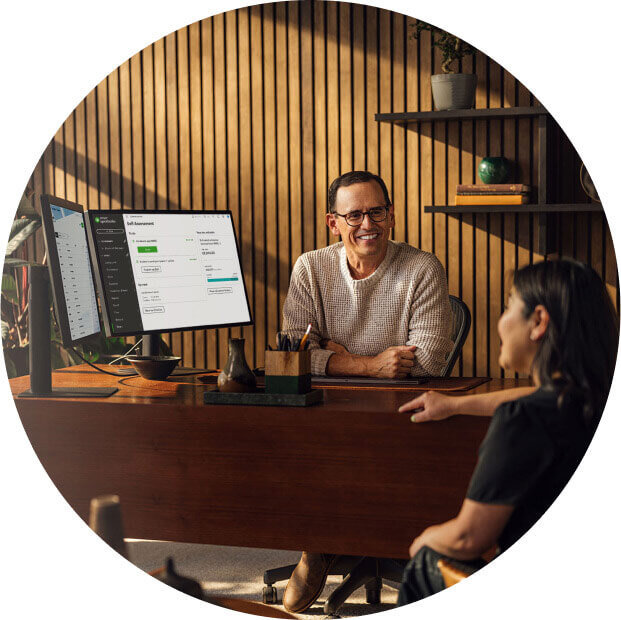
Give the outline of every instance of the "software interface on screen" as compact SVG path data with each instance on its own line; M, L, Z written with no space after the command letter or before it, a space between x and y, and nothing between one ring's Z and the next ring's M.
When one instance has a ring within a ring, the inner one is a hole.
M201 326L238 324L251 322L231 216L227 213L156 213L116 212L102 213L90 213L91 228L99 257L100 272L107 303L109 325L113 333L133 333L153 331L165 331Z
M51 204L50 207L61 273L64 296L66 304L71 338L77 340L99 332L100 328L97 303L91 270L83 214L73 210Z

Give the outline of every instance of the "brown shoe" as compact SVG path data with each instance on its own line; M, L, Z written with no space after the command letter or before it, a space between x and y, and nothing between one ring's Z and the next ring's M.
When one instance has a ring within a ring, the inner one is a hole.
M301 613L310 607L317 599L324 588L328 573L336 557L336 555L304 552L289 580L283 596L283 605L286 610L292 613Z

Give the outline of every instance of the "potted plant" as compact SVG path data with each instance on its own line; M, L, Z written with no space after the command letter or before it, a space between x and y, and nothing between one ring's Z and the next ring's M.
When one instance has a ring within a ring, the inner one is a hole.
M432 39L432 45L440 50L442 54L442 73L431 76L432 91L435 108L439 110L466 109L473 107L477 77L475 74L461 73L455 73L451 67L456 62L468 55L474 55L477 50L465 41L441 29L420 20L413 24L411 36L417 40L423 31L431 31Z
M22 249L27 240L32 236L41 225L40 215L36 211L32 205L32 197L34 192L30 189L26 189L20 201L15 220L12 225L3 268L2 281L1 309L2 311L1 328L6 367L9 377L28 373L28 325L27 268L30 262L12 255L17 252L23 253Z

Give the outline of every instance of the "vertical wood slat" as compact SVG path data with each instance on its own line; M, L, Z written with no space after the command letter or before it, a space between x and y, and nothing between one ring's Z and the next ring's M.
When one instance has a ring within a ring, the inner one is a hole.
M254 362L257 366L264 366L264 352L268 342L267 321L266 267L267 263L266 248L265 187L264 114L263 97L264 87L262 59L263 36L262 29L261 7L253 6L250 10L250 45L252 116L251 120L252 134L252 178L254 229L253 233L254 263L254 297L253 316L255 324L255 339Z
M244 249L241 243L241 227L239 202L240 194L240 172L239 161L240 153L239 130L239 108L238 59L237 37L238 29L238 16L236 10L225 13L225 59L226 119L226 145L227 171L227 206L232 212L232 217L237 224L236 233L242 260ZM235 338L241 337L241 330L238 326L222 332L220 348L223 352L229 335Z
M314 69L313 83L314 91L314 118L315 142L314 146L315 186L314 198L315 202L315 248L325 247L328 242L328 234L325 222L325 215L327 208L328 178L328 164L327 123L328 107L327 103L326 50L325 38L326 26L326 3L313 3L313 47Z
M461 290L461 298L469 307L472 317L472 326L462 351L462 373L466 376L476 375L476 334L478 326L476 322L476 292L475 285L476 259L474 242L475 236L474 215L466 214L462 219L461 229L462 239L462 252L460 257L462 273ZM474 163L474 123L470 121L462 121L461 126L460 146L461 182L467 184L472 184L475 180ZM470 55L462 64L462 71L473 72L473 59Z
M227 109L226 59L227 47L226 26L227 14L220 14L213 17L213 51L214 93L213 92L215 160L214 165L215 209L229 209L228 198L229 174L227 152ZM215 358L218 362L226 357L228 330L224 329L214 330L215 338ZM228 15L229 21L232 16Z
M277 140L276 127L276 111L275 50L274 5L265 5L263 9L264 13L263 30L263 60L265 116L264 122L265 130L265 178L266 224L267 278L267 339L273 343L280 324L278 296L278 261L279 257L278 238L277 166L276 161L276 144Z
M287 42L288 20L288 3L276 3L275 8L275 53L276 115L277 197L277 206L278 246L277 265L278 281L277 285L278 317L282 317L282 309L288 287L291 255L291 210L293 206L290 201L290 193L291 183L289 165L290 150L291 146L289 139L290 126L288 113L289 99L289 76L288 72L289 58Z
M226 360L228 334L244 334L248 359L261 366L266 343L274 341L293 263L300 253L335 242L324 224L328 183L346 170L365 168L383 175L398 211L394 238L436 253L447 271L450 292L463 298L473 313L473 326L456 373L500 375L496 322L507 293L505 273L541 257L536 252L538 218L525 215L449 217L423 213L423 205L452 203L456 184L476 182L478 164L484 155L503 155L516 163L516 181L537 185L538 157L535 120L422 122L417 128L375 123L375 112L432 109L430 75L439 70L439 59L428 32L417 41L407 36L414 19L373 7L334 2L260 4L202 20L153 43L117 68L79 104L53 138L32 175L36 193L50 192L93 208L230 209L233 213L254 322L254 328L171 334L170 342L186 363L218 367ZM615 255L607 223L602 215L572 214L549 218L559 229L559 254L585 260L601 273L617 306L619 294ZM537 102L529 91L494 61L481 54L463 59L461 71L478 73L477 107L509 107ZM560 165L549 187L567 202L586 200L575 180L579 160L562 132L551 158ZM38 235L30 251L42 257L42 237Z
M396 242L405 242L407 237L407 228L406 173L406 139L405 132L401 131L393 131L392 163L392 199L395 206L395 213L396 223L393 237ZM392 80L392 109L403 109L406 89L405 78L406 71L405 62L404 30L405 26L403 15L392 14L392 57L393 63ZM395 161L398 165L393 165Z
M497 333L497 322L500 316L503 305L502 295L503 291L502 280L503 276L502 215L494 214L490 217L489 240L489 265L494 265L494 269L488 269L489 277L488 332L489 351L488 362L489 373L500 377L501 371L498 361L500 350L500 345ZM502 78L501 67L496 63L490 60L489 75L489 107L494 108L501 107L501 82ZM489 153L493 156L501 156L502 139L501 120L492 120L489 124Z
M301 253L315 248L316 232L316 226L315 217L316 213L315 194L315 152L314 115L315 107L313 83L314 67L312 20L312 3L307 2L300 4L300 43L298 53L300 65L299 79L300 89L300 97L301 137L300 141L301 161L301 203L302 207L301 236Z
M209 18L201 22L201 79L202 99L201 103L202 123L202 166L204 183L203 188L203 204L205 210L214 210L216 206L215 130L215 103L214 34L214 18ZM215 330L207 330L203 346L205 350L205 367L210 368L218 367L217 334Z
M203 120L201 99L202 95L201 40L201 22L195 22L188 27L188 60L189 82L189 99L188 106L189 112L190 150L191 199L189 208L194 211L209 208L204 204L203 189L203 143L202 128ZM196 367L207 367L205 340L206 335L204 330L197 330L193 332L188 332L188 336L184 336L184 351L188 357L192 356L192 364Z
M251 120L250 46L249 31L249 11L241 8L238 12L238 27L239 107L240 111L247 110L247 114L241 112L239 116L239 201L236 222L239 228L238 235L242 252L241 257L247 292L251 307L255 307L254 300L254 250L253 246L254 226L254 207L252 203L252 141L250 124ZM249 352L249 362L253 362L255 348L255 330L253 326L243 328L241 335L246 340L246 348Z

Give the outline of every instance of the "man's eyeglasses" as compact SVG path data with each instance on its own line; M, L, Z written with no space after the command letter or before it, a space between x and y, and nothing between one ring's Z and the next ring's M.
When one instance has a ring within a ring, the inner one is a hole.
M334 212L334 216L343 217L348 225L353 226L361 225L364 219L365 215L369 216L370 220L377 223L378 222L385 221L390 205L386 206L371 207L368 211L353 211L346 214L341 214Z

